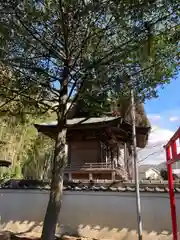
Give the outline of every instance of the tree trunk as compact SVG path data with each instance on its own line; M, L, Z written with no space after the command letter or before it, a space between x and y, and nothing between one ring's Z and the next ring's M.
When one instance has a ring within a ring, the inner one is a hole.
M41 238L44 240L54 240L54 238L56 230L56 225L58 221L58 218L61 207L63 190L63 182L64 168L67 162L67 157L65 153L66 135L66 128L64 128L64 124L57 124L59 125L58 130L55 146L53 164L53 168L51 186L50 196L46 212Z
M58 119L57 128L57 133L55 145L53 164L51 187L50 196L48 204L44 221L43 229L41 238L44 240L54 240L55 236L56 228L56 224L57 224L62 202L63 186L64 169L67 163L66 140L66 134L67 130L65 126L66 126L66 120L67 118L66 113L68 97L68 85L69 67L69 63L70 57L69 59L68 42L68 11L63 6L61 1L59 1L59 5L61 13L61 20L62 28L64 39L64 52L66 57L64 61L64 68L61 75L62 79L59 80L60 87L59 94L59 103L57 113L57 121Z
M61 207L63 190L63 185L64 169L67 163L66 140L66 134L67 130L65 126L66 126L66 116L65 114L67 102L68 87L68 74L69 72L68 67L68 63L65 63L63 74L62 82L60 82L61 86L59 100L59 104L58 108L57 117L58 122L57 125L57 133L56 137L54 154L52 170L52 178L51 185L50 196L43 225L42 236L41 235L42 240L54 240L55 236L56 229L56 225L58 221L58 218Z

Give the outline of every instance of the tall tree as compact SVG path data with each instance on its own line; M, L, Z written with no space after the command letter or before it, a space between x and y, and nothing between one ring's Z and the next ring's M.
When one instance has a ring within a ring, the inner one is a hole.
M179 5L178 0L167 1L163 0L135 1L131 2L111 0L98 0L94 1L82 0L46 0L37 1L31 0L25 0L19 3L14 0L0 4L1 16L1 27L0 32L1 44L0 57L2 65L8 67L13 77L8 85L2 85L3 98L25 105L29 103L37 109L50 110L56 112L58 129L56 135L50 196L43 228L42 239L47 240L53 239L61 206L63 186L63 174L67 159L65 154L66 134L66 120L68 111L86 89L92 89L94 94L100 89L102 100L108 96L116 96L117 92L112 89L118 85L119 95L125 96L129 93L129 88L133 87L138 98L143 99L156 95L156 87L165 83L175 74L177 62L179 31ZM72 104L67 110L67 102L71 99ZM8 76L3 76L8 80Z

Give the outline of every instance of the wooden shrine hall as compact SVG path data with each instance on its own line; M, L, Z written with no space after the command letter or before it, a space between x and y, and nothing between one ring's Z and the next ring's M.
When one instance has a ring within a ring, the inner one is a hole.
M132 152L131 148L132 144L132 124L120 116L112 116L112 112L101 117L77 117L72 116L67 119L67 148L68 164L65 169L65 179L72 180L72 179L81 180L111 180L111 181L124 179L132 179L132 160L131 158ZM144 127L142 123L136 127L137 135L137 147L144 148L147 143L150 130L150 125L145 125ZM38 131L52 138L55 138L57 130L57 122L34 124Z

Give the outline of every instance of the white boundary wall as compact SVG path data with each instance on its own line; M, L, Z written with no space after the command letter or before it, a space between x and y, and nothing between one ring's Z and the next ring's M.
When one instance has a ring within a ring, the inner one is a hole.
M59 223L61 232L71 232L85 236L102 237L117 239L124 239L119 237L129 232L133 232L137 228L136 207L135 193L129 192L81 192L75 191L69 192L65 191L63 198L63 203ZM49 192L44 190L14 190L0 189L0 209L1 227L4 228L19 232L34 231L40 231L46 208L49 195ZM171 222L169 198L167 193L141 193L143 227L144 231L151 235L154 240L154 234L162 234L163 231L171 232ZM176 194L176 200L178 222L180 222L180 194Z

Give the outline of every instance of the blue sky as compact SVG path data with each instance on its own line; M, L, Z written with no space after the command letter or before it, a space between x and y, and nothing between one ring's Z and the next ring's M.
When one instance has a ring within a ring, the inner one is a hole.
M156 125L157 123L160 127L164 128L168 128L170 130L174 131L179 127L180 123L180 72L179 74L176 78L171 80L171 83L164 86L164 88L159 90L159 98L149 100L145 105L146 111L149 116L152 123Z
M152 127L152 131L150 134L148 143L147 147L139 152L139 160L146 159L141 164L158 164L166 160L165 153L163 146L170 138L178 128L180 125L180 73L176 78L172 79L170 84L165 85L163 89L159 89L159 97L156 99L152 99L146 102L145 107L146 111L151 123Z

